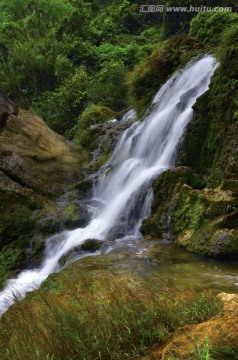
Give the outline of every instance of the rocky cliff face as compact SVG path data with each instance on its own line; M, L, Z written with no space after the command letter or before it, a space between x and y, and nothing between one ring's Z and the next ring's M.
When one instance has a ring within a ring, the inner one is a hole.
M217 257L224 256L238 257L238 130L237 113L238 81L233 68L234 64L232 56L226 64L222 64L213 77L210 88L197 102L194 107L194 116L188 127L178 153L177 164L189 166L170 170L163 174L154 184L154 201L152 207L152 216L143 222L142 229L145 235L162 238L168 237L191 251Z
M35 224L44 216L48 217L48 222L44 223L44 232L50 232L51 223L69 220L73 218L75 209L73 205L69 209L69 204L65 199L58 204L59 197L66 192L70 185L82 180L82 166L88 158L86 152L75 146L51 130L40 117L35 116L28 112L18 108L0 91L0 209L1 213L0 220L0 258L1 262L0 271L0 278L1 282L10 274L12 269L22 266L26 260L30 263L30 259L43 247L36 239L32 240L33 233L38 228L40 233L41 228Z

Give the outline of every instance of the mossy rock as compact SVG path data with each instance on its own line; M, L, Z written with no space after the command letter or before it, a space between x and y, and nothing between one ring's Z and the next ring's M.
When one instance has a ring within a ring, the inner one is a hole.
M226 191L221 187L214 190L206 188L202 189L196 189L191 186L194 184L199 184L197 176L192 173L191 169L183 167L167 170L154 182L154 199L152 205L152 214L142 222L141 232L148 238L165 238L168 231L169 238L191 251L210 256L217 257L230 257L237 258L238 254L237 239L238 223L238 198L230 191ZM168 225L168 217L170 217L170 221ZM234 167L228 166L229 170Z
M238 196L238 161L231 161L233 162L229 162L225 170L224 179L221 186L221 189L227 191L231 191L234 196Z
M98 124L103 123L107 121L116 117L116 112L115 112L108 107L94 104L87 108L86 108L80 117L79 122L80 126L84 129L84 128L88 128L89 126Z
M72 230L78 227L82 227L86 225L89 220L89 213L87 207L77 199L72 200L69 194L70 199L65 198L57 203L57 202L50 205L42 210L38 211L36 216L37 220L34 233L37 235L41 235L44 237L52 235L52 234L64 231L65 229Z
M177 242L178 244L186 247L190 251L213 257L220 258L228 258L238 259L238 229L234 229L220 228L222 221L216 221L205 224L195 232L191 233L187 232L182 236L178 238Z
M0 253L0 289L4 284L6 280L14 276L19 270L25 258L25 254L24 249L15 248L9 247L5 246Z
M13 241L9 244L3 247L0 253L0 287L3 286L4 282L11 277L16 276L19 271L25 268L29 268L37 266L41 261L42 256L44 249L44 243L39 241L37 238L33 239L27 235L20 235L17 239Z
M204 180L197 175L193 173L191 169L187 167L179 167L177 168L170 169L164 172L154 181L153 186L154 198L152 204L152 215L147 218L148 219L143 220L141 230L144 235L151 235L156 237L162 237L165 230L167 218L171 210L172 205L171 200L176 194L178 194L183 184L187 184L192 187L192 186L196 189L202 189L205 185Z
M98 140L99 136L101 136L105 134L105 130L103 127L93 126L90 127L85 129L79 126L75 129L74 138L74 143L81 146L85 149L90 152L94 150L98 147Z
M35 193L40 195L56 197L62 194L66 187L80 180L81 176L81 167L89 160L85 150L81 150L61 136L53 132L44 122L40 117L31 114L24 110L20 110L18 116L10 115L4 130L0 135L1 139L0 144L0 167L5 177L1 182L5 188L10 185L16 189L16 187L23 189L31 195Z
M206 211L206 207L204 205L203 201L202 194L199 190L195 190L185 184L181 188L179 192L173 197L172 202L172 212L171 216L172 220L172 232L174 237L177 238L182 233L191 229L196 230L203 222Z
M14 201L14 198L8 198L8 204L4 201L1 206L0 231L0 249L5 245L10 243L15 240L23 236L30 236L34 230L35 222L33 217L33 213L32 209L24 205L19 204Z
M101 241L94 239L89 239L85 241L81 246L81 250L86 251L94 252L98 250L101 246Z
M85 195L86 194L92 189L93 185L93 181L90 179L87 178L75 184L68 189L71 190L77 190L81 195Z
M173 210L171 215L172 221L172 233L176 242L191 251L214 257L231 257L236 259L238 255L238 198L232 197L230 192L225 192L219 188L215 190L210 189L205 189L201 191L196 191L184 185L181 190L172 200L174 204Z
M67 264L74 256L78 254L82 251L93 252L97 251L101 246L101 242L95 239L88 239L80 246L78 246L69 251L68 253L64 255L59 259L58 263L61 267Z

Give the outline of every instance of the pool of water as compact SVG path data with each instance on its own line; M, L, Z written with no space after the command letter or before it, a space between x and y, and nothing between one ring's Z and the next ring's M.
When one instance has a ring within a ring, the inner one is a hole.
M131 247L127 245L120 244L119 248L115 248L109 253L118 254L124 254L124 257L119 256L110 267L116 270L130 271L135 272L141 276L146 278L151 282L155 282L160 278L166 286L179 289L212 289L234 293L238 293L238 261L226 260L219 260L191 253L181 248L174 244L168 243L163 243L149 242L144 240L137 243L133 242Z

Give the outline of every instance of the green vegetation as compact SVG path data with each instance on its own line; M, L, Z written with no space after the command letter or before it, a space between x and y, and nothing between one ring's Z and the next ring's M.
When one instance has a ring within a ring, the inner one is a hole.
M197 50L202 51L194 40L182 36L166 45L161 43L169 36L188 31L190 20L194 18L191 23L190 34L199 38L202 42L214 45L219 41L222 30L236 22L236 14L226 13L201 13L196 16L196 12L186 13L187 12L164 14L139 12L140 6L136 1L123 0L103 1L93 0L89 2L69 0L36 0L12 0L10 4L8 0L0 0L0 78L1 86L18 105L42 116L55 131L73 138L73 129L81 120L81 114L92 106L107 107L113 112L121 112L132 106L136 105L141 115L157 89L177 67L182 66ZM191 0L183 1L166 1L167 6L191 6ZM193 6L205 5L202 0L193 1ZM145 85L146 93L145 99L141 99L141 90ZM163 54L152 50L164 47ZM128 78L128 73L139 63L140 64ZM213 1L207 1L207 5L214 6ZM223 0L223 7L227 4Z
M217 57L220 61L220 65L213 77L210 86L210 91L199 98L195 106L195 115L188 127L188 131L184 141L183 151L180 155L180 162L192 167L195 172L205 175L211 185L216 186L221 182L229 157L232 161L236 159L236 152L237 146L234 142L234 135L237 131L237 124L236 117L238 94L238 82L237 78L238 68L237 56L238 50L238 14L228 13L225 18L227 22L223 21L221 31L219 34L220 41L215 50ZM197 19L200 19L199 26L200 30L206 27L206 23L213 19L213 16L206 14L199 14L191 24L191 30L194 29ZM218 35L215 25L211 21L211 28L208 30ZM209 46L213 45L214 40L209 35ZM199 154L197 149L200 149Z
M190 30L189 32L191 36L195 36L200 39L204 43L209 44L215 46L220 44L221 37L223 31L234 24L237 24L238 19L238 15L236 13L224 12L214 12L208 13L204 12L200 12L195 18L193 18L190 24Z
M31 203L25 199L25 204L22 204L22 200L20 196L11 194L7 192L1 192L1 203L0 208L1 210L0 227L0 287L2 287L5 281L14 274L15 270L19 269L22 263L26 259L25 250L30 245L30 238L36 222L32 218L32 211L33 207ZM9 204L9 195L12 201Z
M0 78L1 86L17 104L42 116L54 130L62 134L72 129L77 122L80 114L89 106L93 104L106 106L115 111L121 111L127 108L126 84L123 80L128 72L163 39L162 15L154 14L147 16L139 12L139 5L132 2L115 0L111 2L102 2L95 0L89 2L69 0L38 0L33 2L29 0L20 1L14 0L9 4L9 0L0 0L0 7L0 69ZM67 133L70 138L72 133Z
M218 339L215 344L211 344L208 337L206 337L203 343L196 343L195 348L196 349L191 352L191 356L189 356L189 360L238 360L238 351L236 341L231 338L233 338L232 333L223 333L223 336Z
M170 338L170 334L178 327L190 323L195 323L203 321L215 315L219 309L219 303L211 293L198 293L189 291L181 293L176 293L172 290L155 292L145 286L143 292L134 292L123 283L117 282L108 274L104 277L92 277L85 275L76 283L70 279L70 273L60 274L64 283L53 282L50 278L41 290L19 303L4 316L0 324L0 348L2 360L7 359L21 360L48 359L66 360L75 358L84 360L109 359L130 359L139 354L145 354L153 344L162 345ZM45 291L48 287L52 290Z

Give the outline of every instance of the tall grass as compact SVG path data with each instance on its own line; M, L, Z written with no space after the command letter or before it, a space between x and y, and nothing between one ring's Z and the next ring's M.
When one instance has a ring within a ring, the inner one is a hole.
M191 356L189 356L188 360L238 360L238 348L237 339L236 335L234 336L235 329L233 329L231 333L231 330L225 331L221 331L221 335L216 338L212 344L209 339L205 337L205 341L202 343L195 343L195 349L191 352Z
M192 291L178 293L170 290L164 290L158 294L149 289L140 294L134 292L124 285L112 283L108 280L98 283L85 280L75 294L65 292L55 293L51 291L47 292L39 290L33 301L29 298L17 304L4 315L0 322L0 360L74 360L90 360L131 359L139 354L144 354L155 344L164 344L169 338L171 333L178 327L190 323L195 323L203 321L214 315L218 311L219 305L212 293L200 293Z

